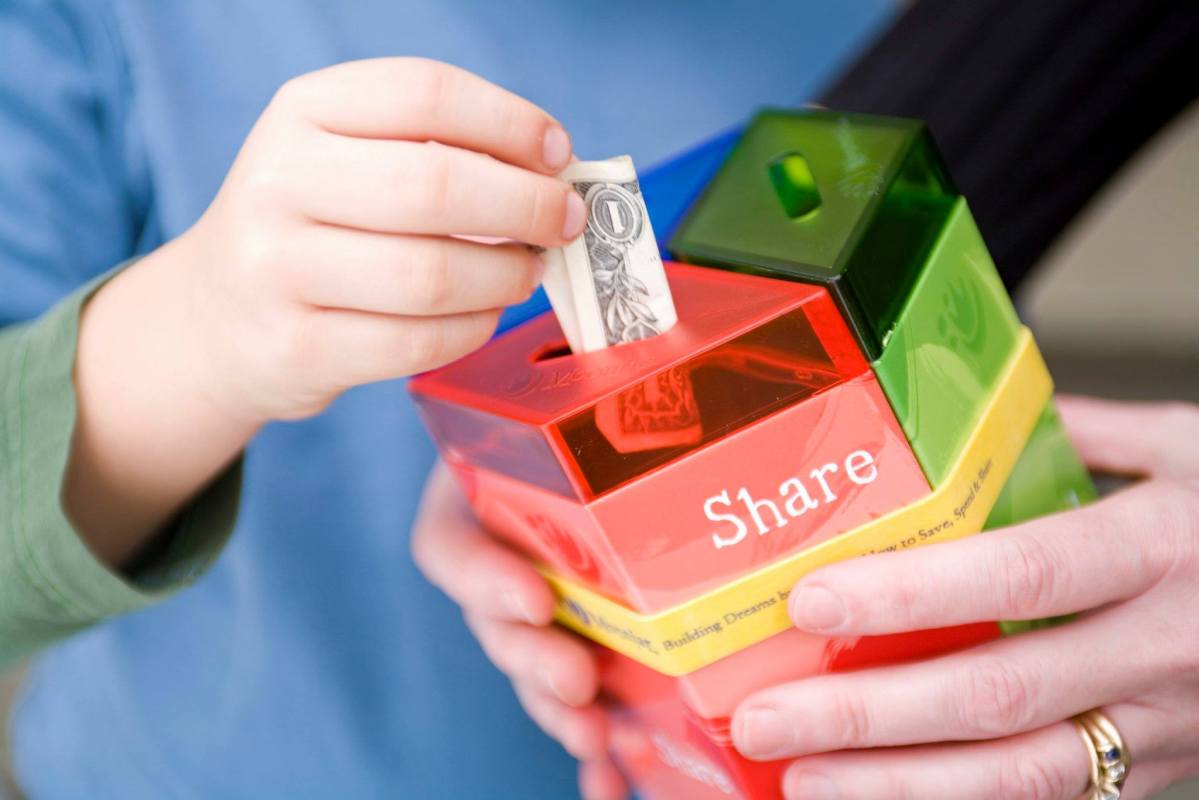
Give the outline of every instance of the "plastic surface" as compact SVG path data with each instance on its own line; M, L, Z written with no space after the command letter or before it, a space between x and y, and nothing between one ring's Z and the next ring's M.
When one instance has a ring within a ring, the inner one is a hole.
M688 675L672 678L609 651L600 652L601 683L609 703L613 754L643 794L650 798L735 797L756 800L782 800L780 778L789 761L757 762L744 758L733 748L729 724L734 708L753 692L786 682L816 675L926 658L997 639L1001 633L995 622L898 635L839 640L811 635L792 629Z
M495 471L582 501L598 496L772 413L854 378L873 375L824 289L672 264L666 265L681 322L663 335L590 353L570 354L555 318L549 313L513 330L466 357L408 383L436 440L446 456Z
M448 456L469 487L475 516L488 528L555 569L641 612L654 612L705 593L755 569L851 529L927 495L930 491L875 380L867 373L790 406L692 452L665 467L584 504Z
M994 640L1002 634L1019 633L1047 625L1051 620L977 624L892 636L831 639L791 629L691 673L673 679L605 649L599 651L604 692L609 699L613 754L646 798L699 797L781 800L779 779L787 762L751 762L732 748L728 720L738 704L755 691L818 674L850 670L929 657ZM1068 441L1052 402L1046 405L986 523L987 530L1089 503L1095 494L1091 480Z
M761 566L853 528L928 494L929 488L882 391L823 288L671 264L670 277L680 308L680 324L664 335L595 353L562 355L554 318L535 320L460 361L413 381L411 387L445 458L468 490L475 513L485 525L549 566L641 612L654 612L707 592Z
M651 614L639 613L596 592L584 584L544 570L559 598L556 619L580 634L666 674L679 675L689 673L792 627L784 603L793 585L807 573L823 565L869 553L898 550L954 539L980 532L1052 394L1052 381L1029 332L1024 328L1007 368L948 480L929 495L830 540L788 556L682 604ZM725 624L725 614L734 614L735 623Z
M883 354L872 365L932 486L939 486L956 460L967 436L990 397L1017 342L1021 325L964 199L958 199L884 345Z
M1045 408L1011 475L986 522L985 530L1010 526L1038 517L1079 507L1096 499L1097 491L1089 473L1074 449L1066 433L1055 405L1051 401Z
M670 252L689 262L823 284L831 290L870 358L876 358L951 209L957 195L927 130L918 121L830 112L767 110L755 117L712 182L684 219L667 247Z

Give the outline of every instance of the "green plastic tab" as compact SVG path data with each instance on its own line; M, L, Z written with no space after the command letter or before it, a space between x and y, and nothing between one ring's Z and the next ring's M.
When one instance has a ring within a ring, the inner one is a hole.
M755 117L724 164L672 237L669 248L682 261L828 285L870 359L877 357L958 195L924 125L914 120L817 111L765 110Z
M1043 412L986 522L984 531L1017 524L1038 517L1079 507L1093 501L1098 496L1093 481L1068 439L1052 399ZM1004 621L999 625L1006 636L1041 629L1069 621L1072 615L1047 619Z
M885 341L883 354L872 365L931 485L938 487L951 469L1014 351L1020 323L964 200L959 198L891 333Z
M1095 500L1097 493L1090 475L1069 440L1052 400L1045 408L1018 461L986 521L984 530L1010 526L1038 517L1079 507Z

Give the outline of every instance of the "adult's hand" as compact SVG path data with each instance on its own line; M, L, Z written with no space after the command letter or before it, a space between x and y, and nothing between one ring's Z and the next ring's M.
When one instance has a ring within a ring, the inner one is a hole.
M554 605L552 590L526 558L506 548L479 527L447 468L439 463L430 477L412 537L413 556L426 577L462 607L465 619L491 661L510 678L519 701L538 726L580 761L580 789L585 800L619 800L627 795L625 782L607 755L607 726L603 711L594 703L599 687L595 661L586 644L567 632L551 625Z
M1070 624L1009 638L927 662L816 677L760 692L743 701L733 720L734 741L743 753L755 759L797 758L784 779L785 796L806 800L899 797L926 800L1005 797L1051 800L1077 799L1089 782L1089 756L1068 718L1100 707L1120 729L1134 763L1123 796L1138 800L1199 771L1199 407L1183 404L1130 404L1063 398L1062 415L1084 461L1099 470L1143 476L1146 480L1085 508L950 543L838 563L808 575L790 597L790 614L801 629L839 636L886 634L998 619L1034 619L1079 612Z

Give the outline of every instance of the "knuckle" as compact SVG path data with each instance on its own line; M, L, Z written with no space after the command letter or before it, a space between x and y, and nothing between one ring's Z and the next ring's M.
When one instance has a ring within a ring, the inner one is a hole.
M296 164L304 163L306 150L311 144L306 136L280 135L276 132L269 132L261 136L255 134L248 140L229 173L230 185L237 187L231 196L236 198L237 211L244 219L257 220L262 219L265 211L293 211L299 203L304 185L297 177Z
M304 370L311 357L313 346L315 314L311 313L294 314L288 323L281 326L273 357L277 365L285 374L292 375L298 374Z
M442 356L446 361L458 358L479 348L487 342L494 330L498 322L501 311L497 309L488 311L476 312L465 318L464 323L456 332Z
M838 731L839 744L844 748L869 747L874 726L869 708L862 695L852 692L841 692L833 695L832 702L833 724L832 730Z
M438 117L445 106L447 96L452 86L454 72L448 65L431 59L414 58L404 61L405 83L409 90L410 111L419 118L432 119Z
M1039 540L1023 537L1013 537L1002 541L996 541L994 573L1004 610L1011 615L1033 614L1051 606L1056 598L1062 574L1062 570L1052 550Z
M1163 535L1152 538L1158 543L1156 571L1160 576L1179 569L1191 575L1199 563L1199 479L1181 478L1164 478L1157 481L1160 494L1158 500L1153 505L1155 519L1151 520L1150 527Z
M538 257L524 247L510 253L510 266L503 271L503 282L492 303L496 306L505 306L522 302L528 299L536 289L538 284Z
M237 184L244 208L240 209L241 213L253 215L261 207L273 202L277 198L286 197L289 184L289 174L285 164L287 159L282 150L273 150L268 152L268 148L255 148L251 158L238 160L243 162L235 165Z
M1032 720L1033 703L1032 690L1026 677L1008 662L996 657L966 668L961 679L962 691L953 693L954 701L958 704L957 713L962 731L969 734L980 734L989 738L996 738L1028 729Z
M1192 441L1199 437L1199 404L1185 401L1171 401L1164 404L1163 413L1166 417L1163 421L1168 429L1176 431L1180 434L1183 440Z
M914 624L918 624L922 608L928 604L931 598L926 584L921 583L922 576L915 573L907 573L897 577L892 587L888 605L895 617L896 627L906 629L910 628Z
M1067 778L1059 766L1048 761L1042 756L1036 753L1023 753L1018 757L1005 759L997 773L996 797L1010 798L1022 800L1057 800L1070 796Z
M292 110L302 104L302 98L306 93L307 75L300 75L291 78L282 83L276 90L268 105L268 109Z
M1193 544L1199 541L1199 478L1172 478L1161 480L1166 496L1160 507L1166 516L1163 522L1179 533L1189 542Z
M453 179L453 160L447 147L435 142L428 142L421 145L422 151L417 162L415 181L420 203L424 211L424 216L433 223L446 218L450 210L451 190L451 183Z
M429 311L435 311L445 307L451 299L454 292L450 272L450 258L446 247L432 244L416 266L411 271L411 300L415 307Z
M536 143L530 133L531 127L527 115L516 102L505 98L496 104L494 112L494 129L499 133L499 141L508 143L510 147L523 149L531 153L536 151ZM540 159L534 156L534 162Z
M427 323L416 325L407 339L406 346L408 359L416 370L422 370L432 368L444 362L443 354L446 350L446 337L445 326L438 321L431 321Z
M522 216L524 228L520 233L520 238L525 241L538 242L554 240L559 236L564 223L566 195L565 191L553 185L546 180L531 178L533 182L528 199L524 205L528 212Z
M252 277L260 277L287 266L291 260L286 253L286 244L268 228L259 226L239 230L236 247L241 267L250 272Z

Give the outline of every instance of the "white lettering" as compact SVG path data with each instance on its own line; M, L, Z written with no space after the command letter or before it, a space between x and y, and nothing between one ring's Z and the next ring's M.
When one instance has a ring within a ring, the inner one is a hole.
M828 463L818 468L813 470L810 474L813 479L818 481L823 490L826 502L830 503L836 500L837 496L833 493L827 481L825 480L824 475L829 472L836 472L838 469L835 463Z
M781 527L787 524L787 520L783 516L774 502L768 499L754 500L746 488L741 488L737 495L737 499L743 502L758 528L759 536L771 531L771 527L765 523L759 513L759 509L763 506L768 507L773 515L775 522L775 527Z
M871 454L863 450L858 450L849 454L845 461L845 471L850 480L859 485L864 485L872 482L878 478L878 469ZM864 476L858 476L858 470L869 467L869 472Z
M811 498L806 487L800 482L798 478L792 477L782 483L779 488L779 494L786 499L785 508L790 517L798 517L810 510L817 508L819 504ZM797 509L795 505L796 501L802 499L802 508ZM788 498L789 486L793 494Z
M778 498L755 498L747 487L737 489L735 500L744 506L745 512L752 521L759 535L765 535L772 530L786 526L791 519L798 518L824 504L835 503L840 499L834 489L835 476L844 472L845 478L839 480L842 487L848 481L860 486L875 482L879 476L879 470L874 456L865 450L855 450L846 456L840 466L835 462L828 462L809 472L809 479L821 490L817 496L813 496L811 484L796 476L790 476L777 486ZM719 531L711 534L714 546L719 549L735 545L746 539L750 525L734 511L735 505L727 489L704 500L704 515L709 520L733 525L732 532L725 536ZM717 513L722 506L725 513Z
M708 498L704 504L705 517L714 522L729 522L734 525L736 532L731 538L724 539L717 533L712 534L713 541L717 549L734 545L742 541L748 533L748 529L742 520L734 514L718 514L713 509L713 504L720 503L731 508L732 502L726 489L719 494Z

